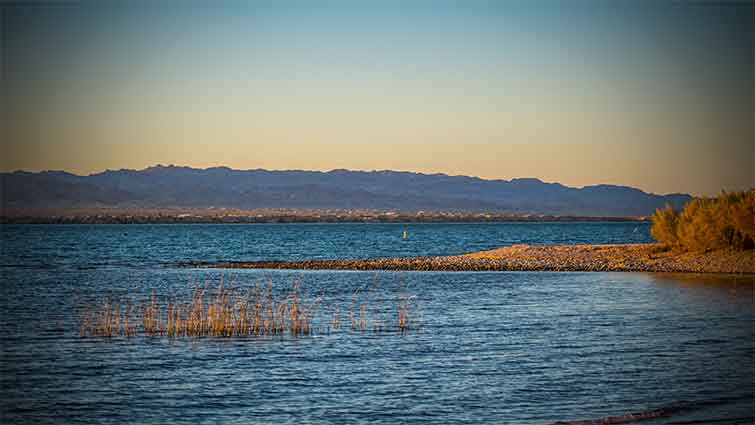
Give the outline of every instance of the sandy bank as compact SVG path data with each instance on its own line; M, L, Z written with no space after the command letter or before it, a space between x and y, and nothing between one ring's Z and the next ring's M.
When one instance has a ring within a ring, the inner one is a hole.
M518 245L486 251L456 256L403 258L387 258L356 260L257 261L253 262L195 262L184 264L185 266L219 268L294 269L370 270L475 271L618 271L718 273L738 273L755 274L755 252L718 251L705 253L679 253L665 250L658 244L620 244L616 245L570 245L558 246Z

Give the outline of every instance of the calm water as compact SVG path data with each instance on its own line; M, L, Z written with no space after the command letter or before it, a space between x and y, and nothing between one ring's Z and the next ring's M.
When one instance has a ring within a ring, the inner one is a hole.
M174 266L180 261L327 258L456 254L518 243L604 243L649 241L648 225L640 223L456 224L198 225L3 226L0 264L4 293L0 303L0 423L326 423L477 423L548 424L557 420L601 417L686 402L718 417L753 417L755 335L752 279L715 279L698 276L603 273L473 273L405 272L401 273L237 270L229 271L184 269ZM105 297L144 299L153 290L164 296L186 296L197 282L218 282L223 281L244 288L269 279L282 288L299 279L308 295L322 295L330 304L347 305L356 289L369 290L375 303L391 304L399 290L416 294L414 317L422 323L422 330L401 335L343 331L300 338L160 338L104 339L79 337L75 317L77 305ZM409 230L410 240L401 241L402 231Z

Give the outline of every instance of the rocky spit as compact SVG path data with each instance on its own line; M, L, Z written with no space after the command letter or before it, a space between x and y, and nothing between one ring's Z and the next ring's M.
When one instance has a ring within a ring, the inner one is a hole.
M681 253L667 250L657 244L616 244L612 245L563 245L559 246L531 245L517 245L486 251L462 255L437 257L387 258L352 260L255 261L251 262L192 262L181 264L190 267L264 269L342 270L403 270L426 271L595 271L705 273L755 274L755 251L732 251L726 250L703 253Z

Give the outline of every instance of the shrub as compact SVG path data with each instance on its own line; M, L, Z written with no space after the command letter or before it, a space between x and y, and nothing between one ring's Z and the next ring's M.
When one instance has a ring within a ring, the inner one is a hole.
M668 203L664 209L658 209L652 218L653 224L651 230L651 235L658 241L670 247L679 247L679 241L677 236L678 218L678 214Z
M743 194L741 201L731 208L731 217L734 230L739 233L739 239L735 239L742 249L753 249L755 245L755 190L751 190Z
M716 249L729 248L742 250L753 248L755 237L755 189L744 192L728 193L724 192L716 198L696 198L689 202L679 214L668 205L663 209L658 209L652 218L653 224L651 231L652 236L658 241L674 249L680 249L688 251L707 251Z
M685 207L680 216L677 231L677 235L680 243L687 251L706 251L723 247L723 237L719 226L716 219L718 215L717 206L716 202L708 198L696 198L689 202Z

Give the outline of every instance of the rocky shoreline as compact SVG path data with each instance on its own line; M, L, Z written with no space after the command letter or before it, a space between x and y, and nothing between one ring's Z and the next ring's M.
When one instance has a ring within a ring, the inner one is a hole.
M398 270L431 271L595 271L704 273L755 274L755 251L717 251L705 253L680 253L667 250L658 244L617 244L613 245L565 245L559 246L517 245L486 251L456 256L401 258L386 258L355 260L326 260L227 262L192 262L180 264L189 267L255 269L347 270Z

